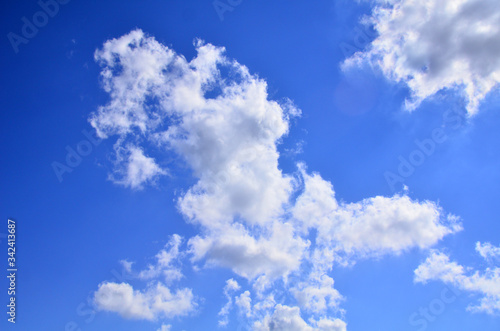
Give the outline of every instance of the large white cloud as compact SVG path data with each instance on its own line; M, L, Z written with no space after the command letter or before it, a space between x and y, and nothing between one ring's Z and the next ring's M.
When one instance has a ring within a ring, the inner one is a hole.
M440 280L448 284L455 286L461 290L478 294L481 296L479 304L469 306L468 309L474 312L485 312L491 314L496 314L500 313L500 268L497 266L488 267L482 272L464 267L450 260L449 256L444 253L437 251L432 251L430 255L415 271L415 281L425 283L430 280ZM480 255L484 257L484 248L479 242L475 249ZM495 247L488 243L484 245L497 251L500 247Z
M427 201L421 202L411 200L407 195L388 197L380 196L369 198L357 203L339 203L336 199L332 184L324 179L318 174L308 175L301 166L304 188L292 210L295 219L299 221L298 227L305 231L311 228L318 229L317 241L318 246L328 247L338 252L350 255L365 256L376 256L388 253L398 254L412 247L428 248L434 245L446 235L462 230L457 218L451 215L444 216L441 209L435 203Z
M464 94L469 114L476 113L481 102L485 97L500 81L500 7L497 0L371 0L374 4L373 15L365 21L369 24L373 24L378 35L369 46L367 50L358 52L344 62L344 67L358 66L367 63L380 68L387 77L393 81L406 83L412 92L411 99L407 100L406 107L410 110L414 109L425 99L444 89L457 89Z
M113 178L119 183L139 189L168 171L159 166L174 153L182 159L192 171L197 182L183 192L177 202L179 210L186 219L201 231L187 241L192 262L206 266L221 266L248 280L254 289L241 293L234 301L244 317L264 328L274 326L320 330L343 330L346 324L340 320L324 318L339 313L339 304L342 298L329 274L335 263L347 263L358 258L400 253L414 247L429 248L446 235L461 230L454 217L447 218L436 204L411 200L408 196L376 197L349 204L337 202L332 185L317 174L309 175L302 164L294 174L284 174L279 167L278 143L288 132L290 118L301 113L289 99L279 102L269 99L266 82L248 71L246 67L225 57L223 48L196 41L197 55L190 61L159 43L138 29L120 38L107 41L95 56L103 67L102 76L104 87L111 97L109 103L92 114L90 121L102 138L118 137L115 146L117 160ZM130 304L123 306L100 299L103 309L115 311L125 316L156 316L163 312L153 308L151 301L159 290L134 291L129 284L104 283L97 293L116 293L115 297L125 296ZM172 280L181 278L174 263L179 255L179 238L174 237L167 248L158 254L156 263L137 275L142 279L149 280L162 276ZM228 304L221 309L221 325L228 324L226 319L233 304L233 294L237 287L228 283L225 292ZM292 294L294 308L275 301L275 297L287 297L271 284L280 283L279 289ZM136 158L119 157L122 150L140 151ZM171 297L160 297L160 301L175 301L178 292L169 292ZM314 320L307 324L301 317L301 308Z

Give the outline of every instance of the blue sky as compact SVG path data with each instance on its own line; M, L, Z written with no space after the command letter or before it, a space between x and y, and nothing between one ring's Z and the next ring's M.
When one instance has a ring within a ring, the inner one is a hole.
M500 325L500 248L497 201L500 184L499 126L500 38L499 5L494 1L350 1L112 1L40 1L4 1L1 5L2 52L1 129L1 234L6 234L8 217L17 221L17 326L1 318L1 329L39 330L498 330ZM2 276L0 298L6 305L8 281ZM7 273L7 241L0 236L5 258L3 275ZM42 18L36 33L24 26Z

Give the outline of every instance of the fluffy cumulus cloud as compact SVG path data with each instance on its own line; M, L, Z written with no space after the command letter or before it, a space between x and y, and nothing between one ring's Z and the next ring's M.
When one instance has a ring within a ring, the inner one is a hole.
M172 292L170 289L159 283L155 286L153 286L144 291L134 290L130 284L124 283L105 282L100 285L94 296L95 303L98 309L118 313L124 318L133 319L155 320L159 318L172 318L178 316L183 316L193 311L195 307L193 292L189 289L182 289Z
M317 241L319 247L329 248L336 253L361 256L375 256L387 253L398 254L412 247L429 248L435 244L446 235L456 232L462 229L457 217L450 215L444 217L441 208L434 203L427 201L421 202L411 200L407 195L388 197L380 196L369 198L357 203L339 203L336 199L332 184L324 179L318 174L307 175L302 165L301 170L305 188L291 211L298 222L298 226L304 231L312 228L318 230Z
M500 268L496 265L489 266L482 272L458 264L450 260L449 256L444 253L437 251L432 251L430 256L415 270L415 282L427 283L430 280L439 280L456 287L461 290L478 294L480 298L479 304L469 306L468 309L474 312L484 312L490 314L496 314L500 313ZM488 259L489 255L485 255L485 247L497 252L500 248L487 243L484 246L479 242L476 247L476 251L483 257Z
M190 240L194 261L206 259L207 263L230 268L237 274L250 280L256 279L260 277L270 280L285 276L299 268L304 251L308 245L305 240L295 235L292 225L288 223L284 224L275 222L271 227L261 229L264 234L253 233L242 226L237 226L228 225L223 231L211 232L204 237L196 236Z
M406 196L368 198L358 203L344 203L337 201L332 184L317 174L309 174L302 163L294 174L285 174L279 167L279 142L288 134L290 118L300 116L300 112L290 100L269 100L266 81L250 73L246 67L226 57L223 48L197 41L195 45L198 54L190 61L136 29L121 38L108 41L96 53L96 58L101 65L103 86L110 96L110 101L91 115L90 122L102 139L116 137L115 147L116 159L112 180L132 188L139 188L155 182L159 176L168 172L162 165L175 154L192 170L196 182L181 194L177 201L179 212L200 231L187 241L187 254L196 267L226 267L249 283L251 291L244 289L234 280L229 280L223 292L228 302L219 311L220 325L227 325L230 311L235 306L246 323L262 330L346 330L343 320L326 317L343 314L339 306L343 297L335 288L331 273L334 265L353 263L358 259L389 254L397 254L412 248L429 248L446 235L461 230L457 218L445 215L436 203L415 201ZM189 296L191 305L180 301L177 308L187 312L193 307L192 292L186 289L173 291L161 285L137 292L128 284L103 283L95 295L102 309L118 312L124 316L151 319L161 314L167 316L182 315L178 311L168 314L167 303L175 303L179 293ZM150 282L160 277L166 284L183 277L176 264L181 256L179 252L180 238L174 236L163 250L157 255L155 264L136 274L138 278ZM289 297L289 302L275 302L282 297ZM125 297L121 305L114 299ZM126 267L133 272L131 263L127 262Z
M118 168L108 177L113 181L126 187L129 187L133 189L142 189L144 184L149 183L154 183L159 176L166 174L165 170L161 169L155 162L153 158L144 155L144 151L140 148L132 146L128 146L124 148L117 147L117 164L124 164L124 166Z
M390 80L407 84L411 91L411 97L406 103L407 109L413 110L425 99L444 89L458 89L466 98L468 114L476 113L481 102L489 92L495 88L500 81L500 7L497 0L369 0L374 3L373 15L364 21L368 24L373 24L378 35L365 51L358 52L344 62L345 67L359 66L368 63L381 69Z
M342 298L340 294L334 287L334 279L323 273L318 275L316 279L308 279L308 281L299 283L296 287L291 290L297 300L298 303L308 311L325 313L329 307L336 308Z

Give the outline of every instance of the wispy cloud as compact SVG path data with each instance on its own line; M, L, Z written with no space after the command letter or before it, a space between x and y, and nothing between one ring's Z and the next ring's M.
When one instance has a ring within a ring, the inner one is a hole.
M484 271L478 271L468 267L465 267L450 260L447 254L437 251L432 251L430 255L415 271L415 282L425 283L430 280L439 280L456 287L461 290L479 294L481 297L478 305L469 305L468 310L475 312L485 312L491 314L496 314L500 313L500 268L496 266L487 267ZM497 252L500 248L487 243L483 246L479 242L475 249L484 259L490 255L484 252Z

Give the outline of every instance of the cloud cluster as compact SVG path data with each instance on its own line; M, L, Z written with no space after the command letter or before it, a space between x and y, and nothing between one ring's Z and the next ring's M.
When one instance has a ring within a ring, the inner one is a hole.
M102 138L116 136L115 150L117 155L114 174L117 183L136 188L152 182L167 170L159 166L166 155L175 154L191 169L196 182L181 195L177 202L179 210L186 220L200 228L200 233L188 240L188 251L192 262L207 267L226 267L249 282L254 290L236 294L240 285L229 280L224 291L228 302L220 311L221 325L226 325L229 312L234 303L241 315L262 330L345 330L345 323L338 319L326 318L339 312L340 293L334 288L334 281L330 274L333 265L354 263L357 259L399 253L412 248L429 248L445 236L461 229L457 218L445 215L436 203L415 201L406 196L374 197L355 203L337 202L332 184L317 174L308 174L305 164L299 164L297 173L284 174L279 167L279 143L288 132L290 119L301 114L290 100L275 101L269 99L266 82L235 61L225 57L223 48L196 41L197 54L190 62L138 29L120 38L108 41L95 55L102 67L103 84L112 100L92 114L90 121ZM180 278L171 264L178 252L179 242L174 236L167 249L157 256L157 264L138 274L144 280L162 275L168 279ZM145 312L134 316L149 316L156 311L151 301L160 289L137 292L123 284L105 284L97 291L127 296L132 303L143 303ZM139 309L135 304L118 308L103 299L101 307L127 316ZM296 298L292 303L276 302L278 288ZM141 152L133 158L120 157L122 149ZM145 156L146 147L160 157ZM304 312L310 316L306 323L300 315ZM167 300L175 301L177 292Z
M469 292L475 293L481 296L479 304L469 306L468 309L474 312L485 312L489 314L496 314L500 313L500 268L496 266L487 267L483 272L464 267L450 260L449 256L444 253L437 251L432 251L430 256L415 270L415 281L425 283L430 280L439 280L456 287L461 290ZM487 243L483 246L479 241L476 246L476 250L482 257L486 259L490 256L487 252L493 252L497 254L500 248Z
M413 110L425 99L444 89L458 89L466 98L468 114L475 114L485 96L497 86L500 81L500 8L497 0L383 0L371 0L374 4L372 16L365 19L365 23L373 25L378 35L371 43L367 50L358 52L344 62L344 68L359 66L368 63L375 67L380 68L388 79L407 84L411 91L411 97L406 103L406 109Z
M117 313L128 319L141 319L154 321L163 318L170 318L187 315L195 310L197 305L193 291L188 288L177 289L173 290L165 285L184 277L179 267L174 265L181 255L179 248L183 239L178 235L173 235L165 247L156 256L156 264L149 265L147 269L137 272L132 269L133 263L125 260L120 261L124 269L133 278L149 282L145 290L136 290L129 283L102 282L94 294L94 302L98 310L107 311ZM161 328L168 330L169 326L165 325Z

